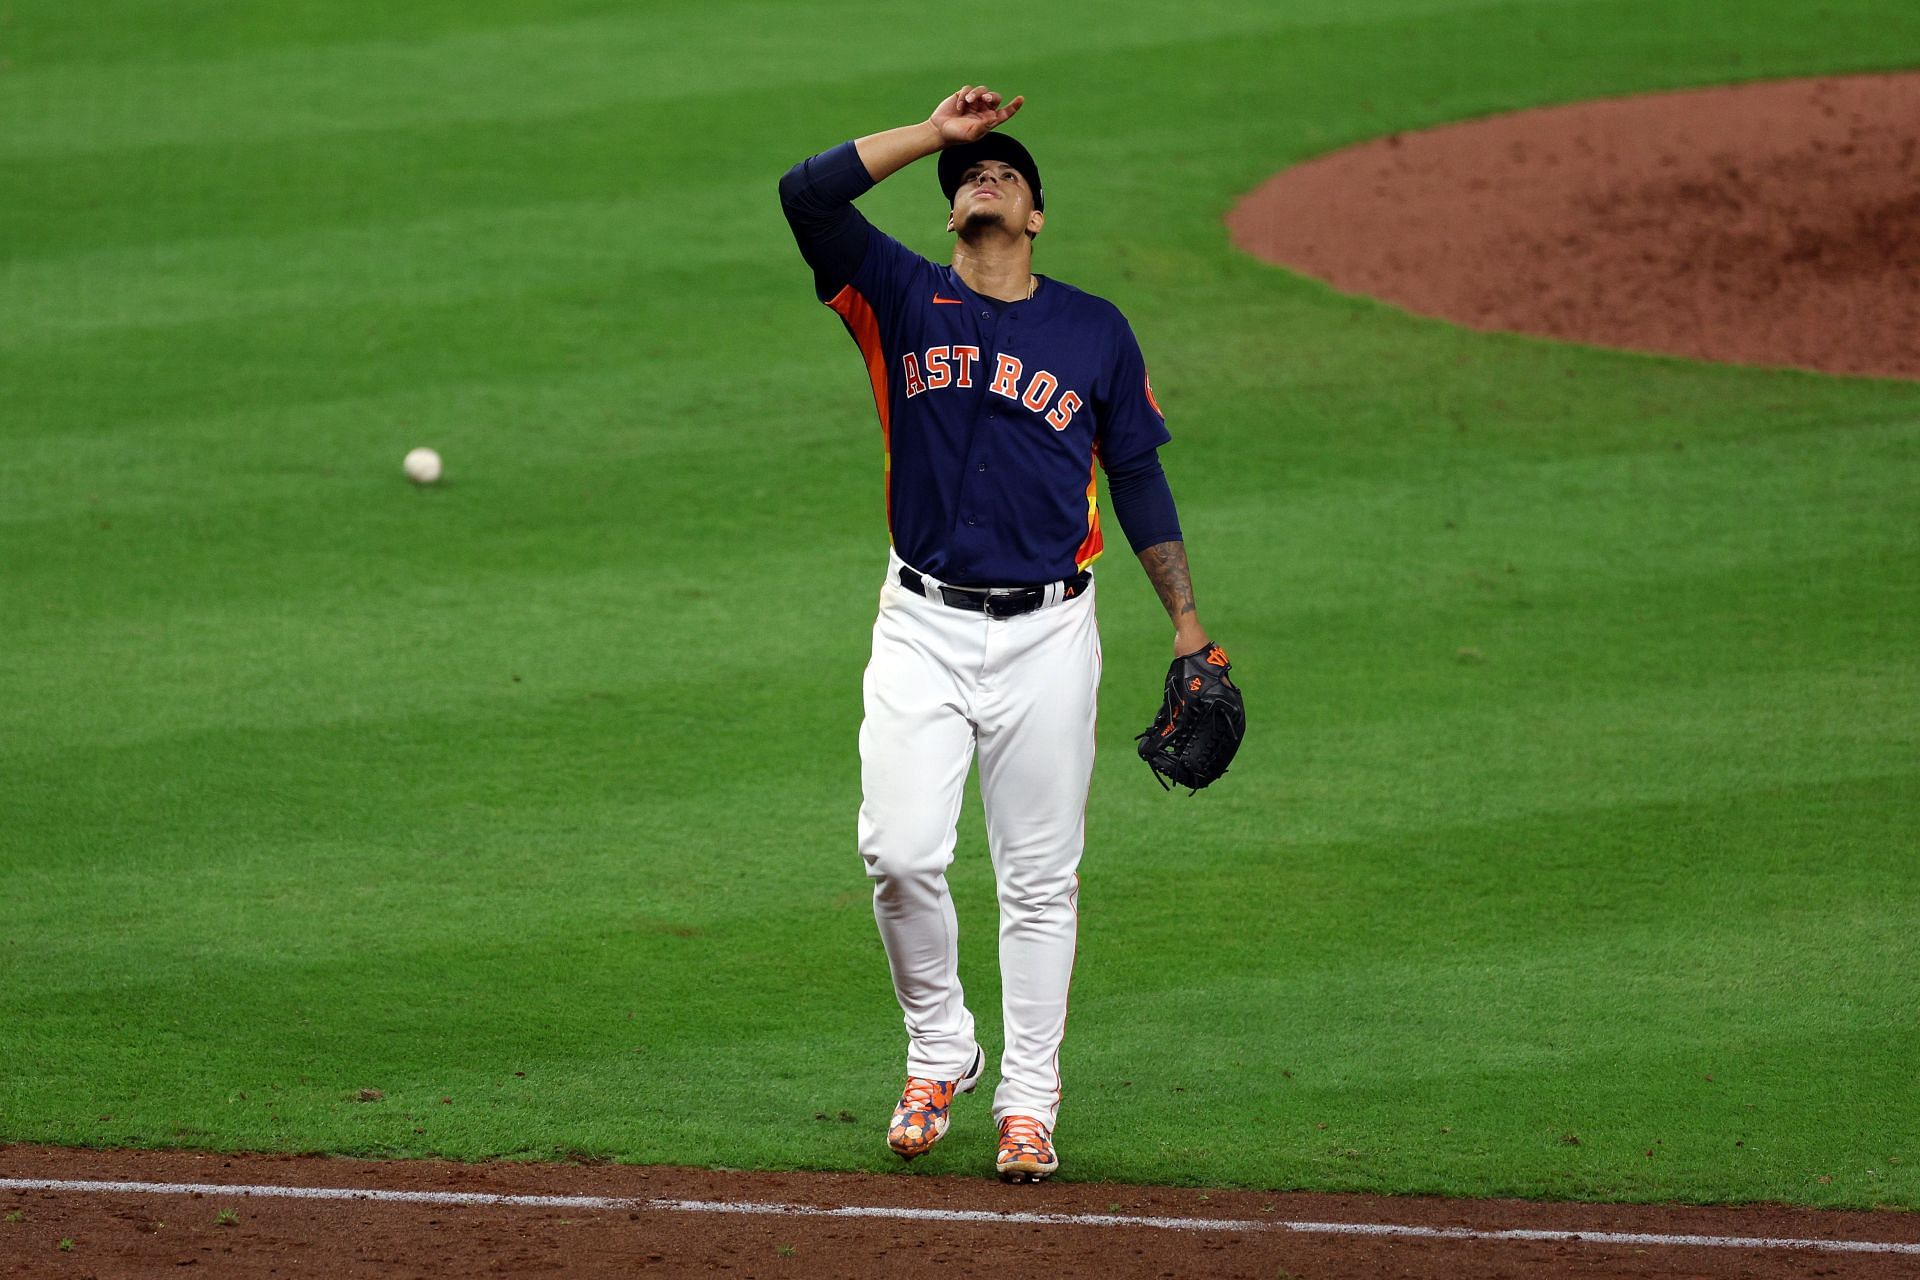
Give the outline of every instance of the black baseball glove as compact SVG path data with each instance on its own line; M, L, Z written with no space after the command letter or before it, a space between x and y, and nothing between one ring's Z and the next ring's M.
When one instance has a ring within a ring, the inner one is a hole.
M1242 691L1227 677L1231 668L1225 651L1210 643L1205 649L1174 659L1167 674L1163 704L1152 725L1137 738L1139 756L1149 764L1164 789L1185 785L1193 793L1224 775L1244 736L1245 718Z

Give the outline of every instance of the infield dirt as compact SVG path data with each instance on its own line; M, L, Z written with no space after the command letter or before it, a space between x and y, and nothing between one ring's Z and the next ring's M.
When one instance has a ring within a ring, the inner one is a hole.
M745 1277L984 1276L1027 1274L1066 1277L1413 1277L1446 1280L1468 1276L1700 1277L1911 1276L1916 1258L1809 1250L1514 1240L1371 1238L1288 1231L1281 1222L1311 1222L1920 1242L1920 1216L1897 1212L1831 1212L1776 1206L1719 1207L1641 1206L1235 1191L1063 1182L1011 1187L983 1178L803 1172L755 1173L668 1167L575 1164L391 1162L319 1157L73 1150L20 1145L0 1149L0 1177L611 1197L712 1202L1222 1219L1276 1223L1272 1230L1202 1231L1147 1227L756 1215L634 1207L606 1209L430 1205L161 1192L0 1191L0 1275L113 1277L194 1274L249 1277L300 1275L407 1277L550 1274L573 1276L727 1274Z
M1227 221L1235 243L1250 253L1350 291L1468 326L1735 363L1797 367L1846 374L1920 378L1920 73L1785 81L1650 95L1532 110L1384 138L1331 153L1281 172L1237 204Z

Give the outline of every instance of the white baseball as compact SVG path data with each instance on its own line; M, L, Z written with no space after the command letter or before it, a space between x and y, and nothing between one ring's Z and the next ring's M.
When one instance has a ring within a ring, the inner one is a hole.
M442 461L440 455L432 448L420 447L412 450L405 456L403 466L406 477L417 485L430 485L438 482L442 473Z

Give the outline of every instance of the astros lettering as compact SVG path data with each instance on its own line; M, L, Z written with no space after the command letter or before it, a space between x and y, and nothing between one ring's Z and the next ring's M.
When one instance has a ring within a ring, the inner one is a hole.
M996 373L988 390L1006 399L1016 401L1035 413L1045 413L1045 421L1056 431L1065 430L1086 400L1079 392L1069 389L1054 399L1061 380L1045 368L1026 376L1022 390L1023 364L1017 357L1001 354L996 357ZM902 357L904 392L909 399L926 392L946 388L967 389L973 386L971 372L981 353L975 346L941 345L927 348L923 353L905 352Z

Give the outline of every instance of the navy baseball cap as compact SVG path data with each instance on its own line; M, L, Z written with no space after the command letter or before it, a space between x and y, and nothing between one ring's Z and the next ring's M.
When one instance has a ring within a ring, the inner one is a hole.
M978 140L943 150L938 161L938 176L941 187L950 206L968 168L983 161L997 160L1006 162L1022 174L1033 192L1035 209L1044 210L1044 202L1038 168L1028 150L1013 136L991 130Z

